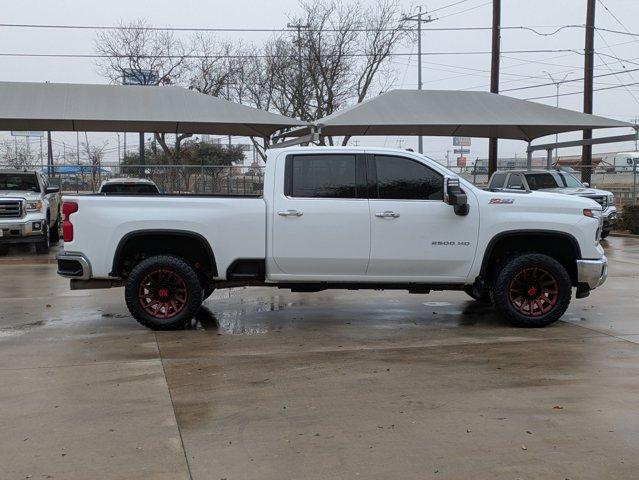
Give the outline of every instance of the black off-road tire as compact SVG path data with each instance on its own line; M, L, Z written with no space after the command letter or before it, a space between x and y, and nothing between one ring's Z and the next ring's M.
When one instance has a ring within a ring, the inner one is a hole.
M35 244L35 249L37 254L48 254L50 250L51 240L49 228L47 223L43 221L43 239Z
M50 233L50 242L52 245L56 245L59 243L60 239L60 214L58 214L58 217L55 223L51 228Z
M491 303L490 289L486 288L481 296L477 296L474 292L473 285L466 285L463 289L464 292L473 299L481 303L487 303L487 304Z
M510 259L499 272L491 290L491 297L493 305L498 314L509 321L513 325L518 327L537 328L548 326L556 321L564 314L570 303L572 292L571 280L567 271L558 261L546 255L533 253L518 255ZM526 308L526 302L529 302L529 308Z
M179 257L170 255L158 255L143 260L133 268L125 284L125 298L128 309L134 318L142 325L153 330L173 330L183 328L189 323L202 304L202 289L197 273L186 261ZM159 310L152 314L154 301L160 304ZM179 311L171 305L176 302L180 305Z

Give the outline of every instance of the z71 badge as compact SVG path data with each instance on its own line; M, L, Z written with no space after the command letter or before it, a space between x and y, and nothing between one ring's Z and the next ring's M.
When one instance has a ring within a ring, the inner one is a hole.
M489 202L489 204L512 204L514 203L514 199L512 198L491 198Z

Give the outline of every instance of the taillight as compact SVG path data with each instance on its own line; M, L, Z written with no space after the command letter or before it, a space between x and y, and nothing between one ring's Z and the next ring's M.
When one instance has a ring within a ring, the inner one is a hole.
M77 212L79 208L77 202L63 202L62 210L63 216L63 221L62 225L63 229L63 236L64 242L72 242L74 235L73 225L70 220L70 214Z

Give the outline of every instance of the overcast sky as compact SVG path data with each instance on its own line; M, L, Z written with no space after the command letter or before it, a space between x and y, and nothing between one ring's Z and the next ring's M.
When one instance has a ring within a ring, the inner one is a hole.
M287 18L297 12L297 0L215 0L148 1L130 0L38 0L3 1L0 23L110 25L141 18L156 26L191 27L281 28L286 26ZM526 30L503 30L502 35L502 60L501 90L548 83L545 70L556 76L577 79L583 78L583 55L573 52L506 53L521 50L583 50L584 28L566 28L553 35L541 36ZM429 31L424 33L423 50L432 54L423 57L424 88L488 90L490 59L488 54L467 54L490 51L490 31ZM0 57L0 80L11 81L106 83L96 71L94 59L61 59ZM541 33L550 33L560 26L585 24L586 0L502 0L502 26L531 26ZM93 53L94 32L89 30L36 29L0 27L0 53ZM639 37L598 31L595 36L597 55L595 59L595 75L639 68ZM626 121L639 117L639 84L595 92L594 113ZM432 15L440 18L426 28L491 26L491 6L489 0L468 0L457 5L439 10ZM603 0L597 3L596 25L601 28L639 33L639 0ZM395 88L417 88L416 57L401 56L392 58L396 79ZM554 85L503 93L519 98L546 97L535 101L555 105ZM451 138L425 138L425 153L437 159L443 158L452 147ZM639 71L595 79L595 89L639 82ZM361 145L416 146L415 138L379 137L358 138ZM266 33L225 33L218 36L259 44L270 36ZM524 142L500 141L500 156L525 155ZM582 94L560 96L560 106L576 110L582 109ZM94 135L90 138L108 142L109 160L117 160L117 140L115 135ZM471 157L486 156L486 140L473 140ZM561 86L561 94L582 91L582 81L574 81ZM635 147L629 143L595 147L595 151L628 150ZM432 11L451 4L456 0L434 0L422 5ZM75 144L75 134L54 133L57 146L61 142ZM399 49L404 52L416 52L416 46L407 43ZM130 134L129 145L137 144L137 135ZM576 134L563 134L560 139L576 138ZM407 10L416 2L402 2ZM622 131L606 131L602 134L629 133ZM466 52L455 56L449 52Z

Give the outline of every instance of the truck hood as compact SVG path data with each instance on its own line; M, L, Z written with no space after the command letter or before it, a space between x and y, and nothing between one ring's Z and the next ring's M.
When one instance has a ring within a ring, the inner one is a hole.
M565 187L561 188L557 188L537 190L544 192L550 192L557 193L565 195L590 196L606 196L611 194L611 192L606 191L593 188L584 187L578 188L571 188Z
M521 209L525 210L529 208L536 209L550 209L557 211L564 209L576 211L580 212L583 209L589 209L602 210L601 206L594 200L582 195L572 195L568 196L564 193L557 193L551 189L528 192L512 192L498 191L494 192L488 191L482 191L483 195L488 199L489 203L511 203L515 209Z
M0 193L0 199L5 198L21 198L27 200L40 200L40 194L35 192L29 191L20 191L2 190Z

